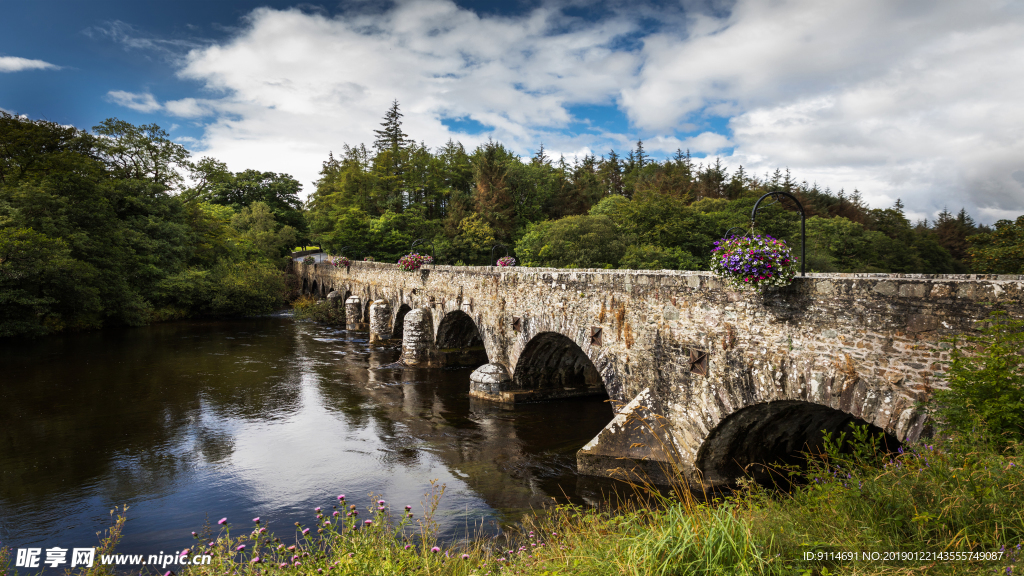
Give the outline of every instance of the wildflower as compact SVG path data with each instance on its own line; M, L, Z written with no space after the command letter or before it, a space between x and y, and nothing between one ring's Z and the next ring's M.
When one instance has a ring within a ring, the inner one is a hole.
M406 505L405 508L406 511L410 511L412 507L411 505Z
M191 531L192 536L195 538L197 537L197 533L193 531L192 533Z
M257 518L253 518L253 522L257 524L261 523L260 522L260 517L255 517Z
M372 525L373 521L371 520L366 520L365 519L364 524L368 526Z
M244 550L246 546L243 544L236 547L236 551L242 551Z
M345 500L345 496L343 493L336 498L340 501L344 501Z
M384 505L386 503L385 500L382 499L377 501L378 505Z
M296 548L295 544L286 548L290 551L294 551Z
M385 506L379 506L378 509L380 511L385 511Z
M410 511L407 515L408 518L412 518L413 517L413 513L411 512Z
M186 556L190 553L190 549L188 548L184 548L180 554L182 556Z
M435 546L436 547L432 547L431 550L432 553L436 553L440 552L441 549L440 548Z
M411 545L410 544L406 544L404 548L405 550L409 550L411 547Z
M301 533L304 535L306 535L308 534L310 530L309 528L304 528Z
M227 523L227 518L225 517L221 519L218 522L219 525L223 525Z
M283 562L278 566L281 568L285 568L289 567L289 564L287 562Z
M208 541L208 547L212 547L214 546L214 542L210 541L209 543Z
M355 554L353 553L349 553L349 558L354 558Z
M331 524L330 520L326 520L324 523L324 526L330 526Z
M262 562L261 558L258 555L251 560L250 559L250 563L254 564L258 564Z
M315 510L315 512L319 513L321 511L321 507L317 507L313 510Z

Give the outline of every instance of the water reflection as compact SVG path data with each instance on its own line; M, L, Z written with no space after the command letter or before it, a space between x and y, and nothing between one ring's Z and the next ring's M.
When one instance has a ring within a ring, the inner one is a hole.
M126 502L132 507L122 551L148 554L188 545L190 532L210 518L225 516L238 525L259 514L283 535L294 521L309 521L313 506L329 504L340 491L362 506L372 491L399 505L418 503L433 477L450 486L441 511L448 538L482 520L509 521L556 498L577 501L574 453L613 417L607 403L585 399L531 405L505 410L468 398L469 370L379 369L397 359L398 347L368 347L366 335L279 318L253 320L184 322L2 345L0 360L4 370L0 399L0 541L12 546L86 546L95 543L94 533L107 525L109 508Z

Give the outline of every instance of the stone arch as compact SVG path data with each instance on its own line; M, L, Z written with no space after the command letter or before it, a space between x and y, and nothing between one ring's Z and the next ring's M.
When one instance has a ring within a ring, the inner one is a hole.
M435 345L437 352L437 362L442 366L459 366L476 367L487 363L488 359L484 343L473 319L466 313L461 310L454 310L447 313L441 320L436 331Z
M301 294L307 294L309 291L309 283L307 279L308 278L303 277L301 281L300 295Z
M412 309L408 304L402 303L397 310L392 325L392 338L397 339L402 339L404 332L404 321L406 314Z
M799 465L802 460L801 452L817 452L824 446L824 431L830 432L835 439L842 431L850 438L851 425L867 425L870 433L880 437L880 449L896 451L902 445L895 436L860 418L836 408L801 400L782 400L750 405L732 413L711 430L697 451L694 463L706 484L729 484L746 475L762 483L786 481L785 473L781 473L773 464Z
M314 296L319 296L319 286L317 281L313 279L310 290L310 294Z
M564 335L556 332L541 332L534 336L525 346L517 361L510 388L514 390L533 391L536 396L548 398L589 395L608 395L600 373L586 353L572 340Z

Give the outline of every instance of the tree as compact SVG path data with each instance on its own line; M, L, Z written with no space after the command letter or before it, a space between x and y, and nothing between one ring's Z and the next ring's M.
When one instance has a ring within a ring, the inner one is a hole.
M182 177L178 170L188 166L189 153L185 147L170 140L168 134L156 124L137 126L111 117L92 129L101 137L97 141L97 147L113 173L119 178L149 180L167 189L174 187L182 182Z
M1024 274L1024 216L1019 216L1016 221L1002 220L996 222L994 231L978 234L968 238L969 245L968 252L970 271L976 273L1003 274Z
M490 141L477 149L474 155L474 162L476 187L474 199L477 213L481 215L495 232L497 239L501 241L508 241L515 226L515 212L512 195L508 181L509 161L519 162L518 158L499 144Z

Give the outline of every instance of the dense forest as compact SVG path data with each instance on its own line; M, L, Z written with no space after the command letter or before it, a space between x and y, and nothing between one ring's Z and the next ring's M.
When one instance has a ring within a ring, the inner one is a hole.
M806 210L807 271L827 272L984 273L1024 273L1024 217L997 223L994 228L979 225L962 209L955 213L945 210L933 221L909 222L899 201L889 208L869 208L858 190L837 192L796 180L786 169L759 177L739 168L730 174L719 160L696 161L682 150L662 162L652 161L639 140L631 151L572 159L548 157L543 147L526 161L494 141L470 151L453 141L434 151L409 139L402 130L400 109L396 101L387 112L372 147L344 145L339 156L331 154L322 166L321 177L306 206L311 237L333 253L392 262L407 252L413 241L422 238L440 264L489 264L493 246L502 245L494 255L513 254L523 266L706 270L713 242L735 226L749 229L751 208L766 192L785 191L795 195ZM784 202L759 211L755 230L785 239L799 253L799 218L794 203Z
M797 197L807 212L807 270L823 272L1024 273L1024 217L981 227L963 210L942 212L934 221L909 222L899 201L890 208L869 208L859 193L822 189L781 170L758 177L740 168L731 173L717 160L697 160L682 150L661 162L651 159L639 140L631 151L572 159L549 157L543 147L526 161L494 141L469 151L455 141L433 150L403 133L397 101L387 111L371 147L347 145L324 161L316 187L305 204L298 198L302 185L289 175L250 169L235 173L213 158L191 161L189 152L156 125L137 126L111 118L89 131L0 112L0 338L198 316L263 314L282 305L288 293L287 254L297 245L315 241L332 254L394 262L416 241L441 264L468 265L493 264L490 256L514 255L522 266L707 270L712 243L734 227L750 228L750 209L766 192L785 191ZM759 211L755 231L785 239L799 251L799 215L791 203L778 203Z
M88 132L45 121L34 121L0 112L0 337L94 328L106 325L141 325L152 321L206 314L237 315L266 313L282 306L288 289L283 271L288 254L305 230L297 181L285 175L248 171L232 174L220 163L205 159L194 165L189 162L189 153L156 125L138 126L110 119ZM184 171L188 171L196 185L186 188Z

